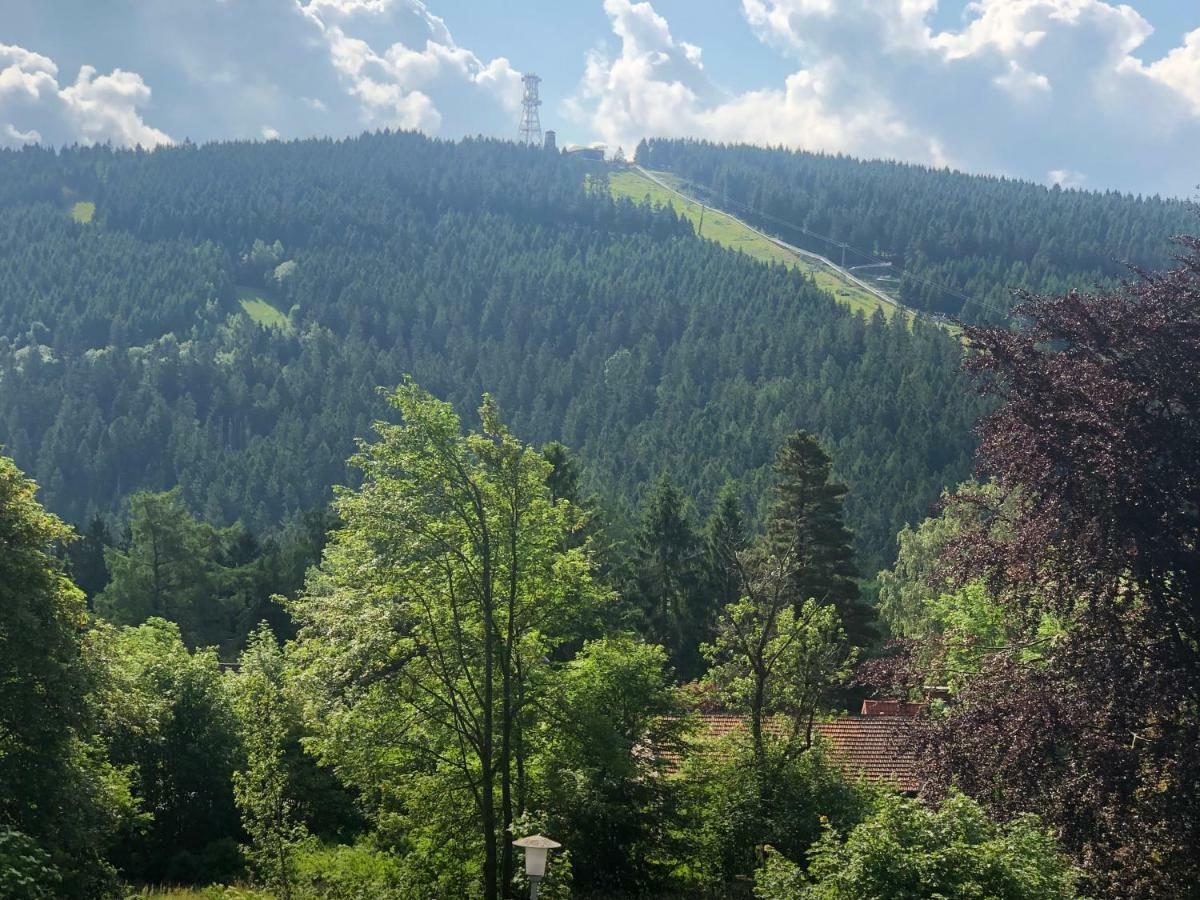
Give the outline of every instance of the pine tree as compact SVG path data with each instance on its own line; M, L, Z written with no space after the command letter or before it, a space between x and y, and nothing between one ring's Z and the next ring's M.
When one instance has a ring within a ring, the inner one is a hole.
M776 500L770 514L767 531L768 547L780 559L790 553L795 565L791 588L793 604L798 608L809 599L836 607L848 639L853 646L867 646L875 640L874 610L860 599L852 546L853 536L844 523L843 506L848 488L832 479L830 457L814 436L798 430L789 437L776 458Z
M666 647L678 677L685 681L696 677L701 671L699 647L703 618L699 605L700 589L700 544L689 520L683 495L668 477L662 476L655 483L647 503L637 538L636 593L642 609L648 639Z
M109 579L109 572L105 559L106 549L112 547L115 541L107 522L102 516L96 515L91 520L79 539L66 548L70 562L72 578L77 586L83 591L89 602L107 586Z
M741 582L736 555L748 549L750 542L741 501L732 482L726 482L717 498L716 504L706 523L704 536L706 555L706 590L713 613L740 599Z

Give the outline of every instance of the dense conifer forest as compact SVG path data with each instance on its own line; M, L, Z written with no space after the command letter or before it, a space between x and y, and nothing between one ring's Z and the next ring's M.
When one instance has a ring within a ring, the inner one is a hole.
M573 160L493 141L438 142L413 134L376 134L345 141L183 146L146 154L98 148L0 153L0 227L6 260L0 275L0 443L39 481L49 508L82 525L99 513L117 525L128 517L124 501L134 490L179 487L194 513L219 526L238 521L258 534L328 502L330 485L346 482L345 459L384 407L374 391L408 374L467 413L484 390L493 392L528 440L563 442L582 458L584 486L631 522L650 481L668 474L705 516L724 482L733 481L743 497L763 496L773 449L794 427L805 427L825 440L850 491L848 508L864 573L889 563L899 526L919 520L943 487L966 476L979 404L961 385L959 344L937 329L855 319L793 271L759 264L695 239L676 217L583 191L586 170ZM282 315L253 321L239 306L239 291L264 300ZM82 197L96 205L93 221L82 225L67 214Z
M892 262L892 269L865 270L863 274L891 274L897 281L885 284L912 308L973 321L1006 321L1013 288L1052 294L1127 277L1129 264L1150 270L1166 266L1173 258L1169 238L1196 230L1192 204L1179 200L1043 186L1004 177L980 176L910 164L693 140L652 139L637 147L637 163L682 177L693 191L793 243L841 261L841 243L849 244L846 265Z

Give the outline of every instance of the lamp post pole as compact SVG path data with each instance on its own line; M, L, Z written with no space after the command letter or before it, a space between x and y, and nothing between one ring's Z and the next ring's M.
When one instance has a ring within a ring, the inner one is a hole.
M526 872L530 882L530 900L537 900L540 880L544 877L549 850L561 848L561 844L539 834L519 839L513 842L514 846L522 848L525 853Z

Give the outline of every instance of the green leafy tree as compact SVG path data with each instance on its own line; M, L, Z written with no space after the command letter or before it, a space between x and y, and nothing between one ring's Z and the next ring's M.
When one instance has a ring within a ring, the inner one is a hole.
M845 681L856 655L848 646L834 607L810 599L798 607L793 603L794 567L790 553L782 557L745 554L738 560L742 598L723 610L714 642L703 649L711 664L709 675L728 707L747 715L754 760L765 793L769 788L778 760L788 760L812 746L814 720L835 687ZM768 743L774 743L776 752L768 754Z
M766 803L748 734L742 730L717 740L699 739L685 758L675 783L681 810L673 835L677 877L688 890L721 896L724 889L751 874L759 863L763 844L773 845L791 858L801 859L823 833L823 822L831 822L840 828L851 828L869 814L877 792L868 783L849 778L821 742L792 758L778 758Z
M494 401L484 397L481 432L465 434L454 411L409 381L388 396L404 423L377 426L379 441L363 445L354 462L365 473L362 488L342 491L336 504L343 524L332 536L321 567L293 608L299 624L298 654L317 729L315 748L347 782L378 798L378 821L404 820L412 864L432 880L477 872L476 889L492 899L513 879L513 858L507 830L529 797L529 733L533 704L544 701L550 654L568 638L581 606L602 596L591 584L592 563L586 548L567 548L563 538L576 519L568 502L553 500L547 483L552 468L541 454L514 438L501 422ZM454 871L424 861L456 855Z
M833 606L809 600L797 607L793 599L794 572L791 556L775 557L760 549L735 556L742 598L724 608L714 642L703 649L711 664L708 675L728 709L744 715L749 729L732 733L717 752L717 761L696 771L699 797L691 806L702 811L694 827L701 847L707 844L723 878L747 874L752 864L753 848L769 841L803 849L812 838L814 798L845 792L821 788L824 784L842 785L845 778L828 778L822 754L814 748L813 724L819 712L828 707L832 690L844 680L854 661L854 650L848 646Z
M59 897L82 898L106 896L112 888L112 870L103 855L129 807L128 784L104 760L103 747L96 741L89 700L101 676L97 661L88 650L84 596L68 579L53 547L72 539L71 529L39 505L35 487L7 457L0 456L0 832L4 837L0 855L13 854L28 877L29 893L39 884Z
M241 813L243 827L252 842L246 854L263 880L285 900L294 897L295 851L308 835L304 826L298 819L294 785L290 781L286 756L300 712L290 694L286 678L284 655L269 628L264 626L251 635L249 643L241 657L239 670L230 683L233 710L237 717L243 761L233 775L234 796Z
M6 827L0 827L0 895L11 900L54 900L61 883L61 876L51 863L50 855L27 835Z
M873 609L862 601L857 583L852 536L843 520L843 505L848 489L831 479L831 459L814 436L798 430L789 437L778 453L775 464L776 496L768 521L769 546L777 558L791 560L791 589L793 601L798 608L809 599L835 608L852 645L863 648L875 642Z
M669 829L674 814L672 786L667 776L668 754L678 753L683 722L663 648L626 636L615 636L588 642L557 676L553 716L545 722L539 781L545 785L537 804L548 811L547 830L571 850L576 884L595 891L647 892L661 887L667 876Z
M988 528L998 538L1004 533L1007 521L1019 508L1018 495L1002 498L996 486L972 482L960 484L953 493L943 492L940 511L912 527L906 525L897 535L898 553L893 566L879 573L878 614L893 636L908 638L919 638L941 632L942 626L935 609L938 596L953 589L954 580L943 564L955 543L984 524L985 517L989 517ZM997 506L996 514L987 514L984 503Z
M830 827L812 851L806 878L801 876L798 867L772 852L756 886L756 896L763 900L866 900L885 897L891 900L925 900L932 897L1014 900L1070 900L1077 897L1075 872L1049 832L1032 816L1022 816L1001 825L992 821L974 800L952 793L936 811L916 800L891 795L880 798L877 810L843 837Z
M111 857L127 878L154 883L205 883L232 876L243 864L238 850L239 822L231 784L237 753L236 725L215 652L211 648L189 651L176 624L155 617L136 627L98 626L91 637L96 653L107 661L107 677L92 701L113 763L130 773L141 816L129 823Z

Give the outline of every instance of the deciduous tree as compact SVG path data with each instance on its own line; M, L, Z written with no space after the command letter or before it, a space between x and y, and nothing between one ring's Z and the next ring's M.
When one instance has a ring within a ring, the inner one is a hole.
M295 737L294 732L300 717L296 702L288 690L284 656L272 633L264 626L252 634L248 645L240 658L240 668L230 683L232 706L238 722L242 762L233 775L234 796L241 813L243 826L252 843L247 854L262 878L285 900L291 900L294 893L294 855L307 833L297 814L296 786L291 784L285 755Z
M82 592L69 581L54 546L73 539L69 528L39 505L35 487L7 457L0 456L0 832L1 854L12 852L30 863L37 880L30 882L31 897L37 881L62 898L106 897L114 887L112 870L104 853L129 809L128 783L108 765L95 734L95 721L88 703L102 676L99 662L88 651L86 636L87 616Z
M982 578L993 598L1005 602L1027 641L1049 613L1061 622L1062 632L1033 663L1020 659L1021 640L992 658L956 699L935 734L933 758L944 784L957 783L1003 816L1038 810L1059 830L1065 845L1084 865L1091 891L1111 897L1186 897L1200 884L1200 702L1200 555L1196 539L1200 511L1200 240L1186 239L1178 268L1164 274L1145 274L1116 292L1023 298L1023 329L967 329L974 352L968 364L1000 405L983 422L979 464L1001 487L1001 499L1019 490L1024 501L1013 511L979 496L980 521L948 554L960 582Z
M551 653L570 635L581 605L597 602L601 593L590 585L592 564L586 547L567 548L564 535L576 520L566 500L554 501L547 483L552 467L539 452L515 439L501 422L495 403L486 396L480 410L482 430L466 435L452 408L408 381L388 396L404 423L377 426L378 441L364 444L353 462L365 473L362 488L342 491L336 503L343 525L333 534L320 569L294 608L300 627L298 650L317 728L316 750L350 783L379 798L378 812L385 817L408 805L411 813L433 797L445 813L465 799L472 814L435 836L436 853L460 851L481 861L479 890L494 899L512 883L513 859L507 830L527 801L531 708L548 690L544 675Z

